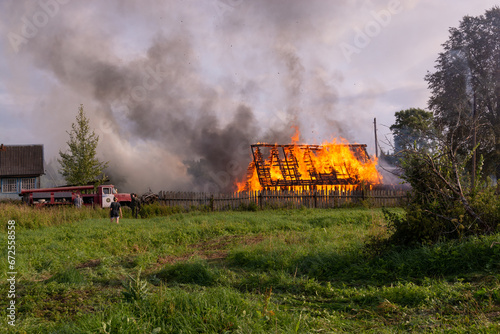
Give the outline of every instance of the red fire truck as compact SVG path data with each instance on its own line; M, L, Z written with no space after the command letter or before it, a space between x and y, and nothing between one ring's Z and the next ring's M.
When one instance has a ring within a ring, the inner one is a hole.
M20 196L22 196L25 203L38 206L53 205L69 205L73 204L77 194L80 194L83 200L83 204L87 206L99 206L103 208L109 208L115 197L120 204L130 206L131 200L131 195L127 193L118 193L113 185L102 185L95 188L91 185L87 186L70 186L50 188L42 188L38 189L22 190Z

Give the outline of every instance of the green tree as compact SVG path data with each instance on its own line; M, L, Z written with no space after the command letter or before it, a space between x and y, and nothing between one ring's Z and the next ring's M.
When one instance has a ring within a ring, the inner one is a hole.
M411 185L412 189L408 204L404 208L405 213L402 217L392 214L385 214L388 224L394 232L390 238L393 243L403 245L418 243L432 243L445 239L459 239L465 236L487 234L498 232L498 224L500 217L500 198L494 195L494 188L481 186L470 187L469 175L465 170L465 166L471 158L473 150L464 155L458 153L458 145L448 142L445 136L437 135L434 139L435 146L430 150L416 147L405 149L400 164L402 171L401 178ZM480 163L478 164L477 177L482 172Z
M486 182L471 182L472 176L476 179L484 176L483 169L489 173L495 170L498 179L500 176L500 7L495 7L478 17L464 17L459 27L450 29L450 38L443 46L445 51L439 54L435 72L426 76L431 92L429 105L434 117L433 131L430 131L431 149L423 145L411 145L400 144L403 156L400 160L401 177L413 187L403 216L386 213L388 224L394 232L390 238L396 244L424 243L473 235L489 234L498 232L500 217L500 197L496 196L494 187L488 187ZM391 130L400 132L401 124L412 123L416 129L421 125L423 129L429 124L400 111L395 125ZM478 148L472 140L476 132L479 145L479 158L474 176L469 167ZM403 139L406 133L395 133Z
M500 181L500 26L500 7L496 6L477 17L465 16L457 28L450 28L450 37L443 45L444 51L438 55L434 73L428 73L425 78L431 91L429 103L430 110L434 112L437 125L447 137L448 142L458 146L460 154L465 154L473 148L473 132L475 128L479 145L477 153L484 156L485 162L484 169L489 174L494 172Z
M433 113L417 108L411 108L409 109L400 111L395 113L396 122L389 128L393 132L394 142L394 149L396 154L405 150L415 147L418 149L430 149L433 144L434 131L433 122Z
M96 151L99 138L90 127L89 120L86 116L82 105L80 105L76 119L76 123L72 123L72 130L68 132L70 138L67 144L70 150L65 152L59 151L60 159L57 159L61 166L60 172L64 177L67 183L73 185L86 185L90 183L98 184L103 182L106 178L103 171L108 166L108 162L100 162L96 157Z

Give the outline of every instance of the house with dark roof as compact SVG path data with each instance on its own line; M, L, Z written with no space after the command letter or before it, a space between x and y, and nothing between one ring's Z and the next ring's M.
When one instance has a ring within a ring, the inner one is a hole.
M40 188L40 178L44 171L44 164L43 145L2 145L0 147L0 199L19 199L19 195L22 189L33 189Z

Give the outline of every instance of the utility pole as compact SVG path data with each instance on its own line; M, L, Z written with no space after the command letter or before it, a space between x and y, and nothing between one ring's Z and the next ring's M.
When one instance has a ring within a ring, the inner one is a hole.
M376 118L374 118L374 127L375 143L375 153L377 159L378 157L378 146L377 133Z
M472 176L471 180L472 188L473 190L475 188L476 166L476 122L476 94L474 91L473 100L473 109L472 113L473 123L473 146L472 144L474 151L473 150L472 164Z

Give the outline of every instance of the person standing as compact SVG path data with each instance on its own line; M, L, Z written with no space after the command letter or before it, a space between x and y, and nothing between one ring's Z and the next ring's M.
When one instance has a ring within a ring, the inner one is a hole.
M114 201L111 203L110 208L110 222L112 223L114 219L116 219L116 223L119 224L119 218L123 217L122 216L122 211L120 203L118 202L116 197L114 197Z
M74 204L76 208L81 208L83 203L83 199L82 199L80 194L77 194L74 200Z
M132 214L137 220L138 216L138 211L140 210L141 204L139 199L137 196L137 194L133 193L132 196L131 200Z

